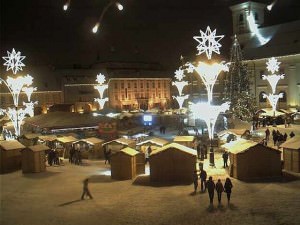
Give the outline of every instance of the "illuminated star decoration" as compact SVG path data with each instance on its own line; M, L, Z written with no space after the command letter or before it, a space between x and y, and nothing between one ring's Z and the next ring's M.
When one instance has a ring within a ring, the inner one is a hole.
M12 70L15 75L18 71L22 71L22 67L23 67L26 65L22 63L22 61L25 57L26 56L21 56L21 52L16 52L14 48L13 47L11 54L8 50L7 52L8 56L4 57L2 57L6 62L2 65L7 66L7 71Z
M213 31L212 32L210 28L209 25L204 33L201 29L200 31L200 35L202 36L194 36L193 38L200 43L199 44L197 47L198 52L198 56L204 52L206 53L208 59L211 59L212 53L213 52L220 54L219 48L222 46L219 42L224 36L225 35L220 35L216 36L216 29Z
M99 73L97 76L97 77L96 81L101 85L106 81L105 76L103 74Z
M184 69L183 71L180 67L179 69L175 71L175 78L180 81L185 77L184 73Z
M271 72L273 75L276 71L277 73L279 69L279 67L280 62L277 61L277 58L276 60L273 56L270 60L269 58L267 64L266 62L267 66L267 70Z

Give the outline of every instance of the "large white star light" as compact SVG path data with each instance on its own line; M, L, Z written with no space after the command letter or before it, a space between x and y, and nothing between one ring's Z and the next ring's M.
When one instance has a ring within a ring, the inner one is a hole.
M96 81L101 85L106 81L106 79L104 75L100 73L97 75L97 77Z
M15 75L18 71L22 71L22 67L23 67L26 65L22 63L22 61L25 57L26 56L21 56L21 52L19 50L17 53L13 47L12 52L7 51L7 55L9 56L3 57L2 57L6 62L2 65L7 66L7 71L12 70Z
M179 69L175 71L175 78L180 81L183 80L184 76L185 77L184 73L184 69L183 71L180 67Z
M268 60L266 64L267 64L267 70L271 72L273 75L276 71L277 73L279 69L279 64L282 62L278 62L276 58L273 57L269 59Z
M197 45L198 55L202 54L204 51L206 54L208 59L211 59L212 53L213 52L220 54L219 48L222 46L219 42L224 36L225 35L216 35L216 29L212 31L211 30L209 25L204 33L201 29L200 32L200 36L196 36L192 37L199 43L198 47Z

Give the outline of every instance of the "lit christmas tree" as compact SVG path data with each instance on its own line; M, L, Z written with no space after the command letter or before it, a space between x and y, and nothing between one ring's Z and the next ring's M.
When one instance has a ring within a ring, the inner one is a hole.
M232 44L231 51L229 72L226 76L225 83L225 88L224 99L231 102L231 106L230 108L233 114L240 119L249 121L252 120L254 114L257 109L255 98L250 94L249 89L249 77L247 71L246 65L243 64L242 59L243 61L242 52L236 36L235 36Z

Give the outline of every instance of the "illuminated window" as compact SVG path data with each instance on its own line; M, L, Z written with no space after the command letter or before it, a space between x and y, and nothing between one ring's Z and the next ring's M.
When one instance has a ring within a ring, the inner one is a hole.
M130 82L129 81L127 85L128 87L129 89L131 85L130 86Z
M137 88L137 82L134 82L134 88Z
M161 86L160 80L158 83L158 88L162 87Z
M131 94L128 94L128 99L131 100Z
M279 102L287 102L287 96L285 91L280 91L279 94L282 93L283 95L283 97L281 98L279 98Z
M115 84L114 82L114 88L117 89L118 87L117 81Z
M143 82L140 83L140 88L143 88Z
M263 95L266 94L263 90L261 93L260 91L259 98L259 102L261 102L262 103L267 101L267 98L263 98Z
M121 87L123 90L124 86L124 83L122 81L121 83Z
M152 81L152 88L155 88L155 83L156 82Z
M166 85L167 81L165 81L164 84L164 88L166 88Z
M149 88L149 82L147 82L146 86L147 84L147 88Z
M161 94L159 92L159 98L161 98Z

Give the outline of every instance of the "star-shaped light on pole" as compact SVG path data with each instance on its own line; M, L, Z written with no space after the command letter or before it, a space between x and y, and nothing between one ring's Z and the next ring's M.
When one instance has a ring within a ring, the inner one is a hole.
M15 75L18 71L22 71L22 67L26 66L24 65L26 64L22 63L22 60L25 59L25 56L21 56L21 52L16 52L14 48L13 47L12 52L7 51L8 56L2 57L6 62L2 65L7 66L7 71L12 70Z
M267 70L271 72L273 75L276 71L277 73L279 69L279 66L281 62L278 62L276 58L273 57L269 59L268 60L266 64L267 64Z
M108 87L108 84L104 84L106 80L105 75L104 75L100 73L97 76L96 80L98 84L93 87L97 90L98 90L100 97L101 98L94 98L95 101L99 103L100 109L103 109L105 102L108 101L108 98L103 98L104 92Z
M198 55L202 54L204 51L206 54L208 59L211 59L212 53L213 52L220 54L219 48L222 46L219 42L224 36L225 35L216 35L216 29L212 31L211 30L209 25L204 33L201 29L200 32L200 36L196 36L192 37L199 43L198 47L197 45Z

